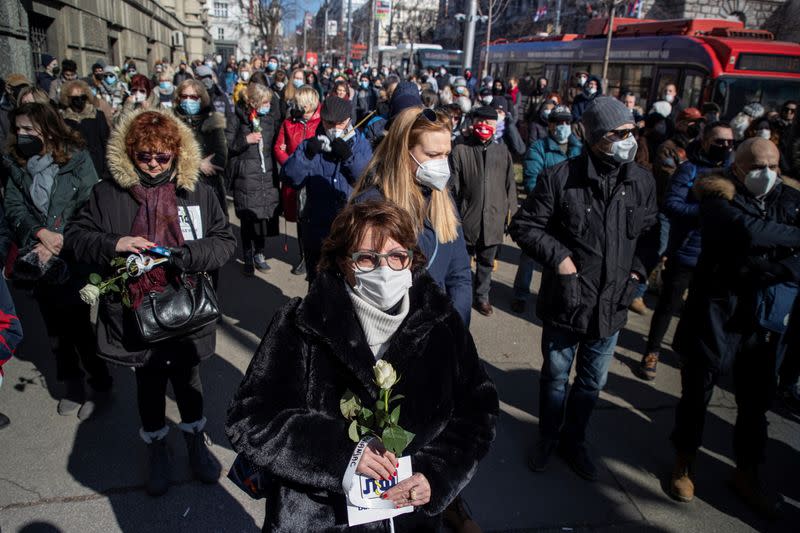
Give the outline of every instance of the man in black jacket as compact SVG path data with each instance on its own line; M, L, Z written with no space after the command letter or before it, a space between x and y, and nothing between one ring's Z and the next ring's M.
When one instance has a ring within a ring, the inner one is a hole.
M766 413L775 394L776 380L776 358L797 291L796 283L800 278L800 195L797 182L779 176L779 150L767 139L753 138L741 143L729 170L697 179L693 189L700 202L701 251L685 308L672 345L682 358L682 395L676 410L676 423L671 439L678 455L670 486L671 495L680 501L691 501L694 495L694 485L690 475L693 459L701 443L706 409L719 376L732 368L737 408L737 416L733 439L736 465L733 487L748 504L763 515L774 517L782 501L779 497L763 488L758 477L758 465L763 462L767 439Z
M543 368L541 372L539 440L529 459L529 466L535 471L543 471L557 445L561 455L579 475L590 481L597 479L597 470L586 449L585 442L586 428L600 391L604 386L619 332L627 321L627 309L641 280L645 279L644 251L637 247L639 236L655 225L657 209L653 176L634 161L637 145L633 136L634 124L632 114L621 102L609 97L596 97L582 115L587 147L583 154L545 170L540 176L535 188L512 221L510 233L523 250L543 266L542 282L537 304L537 313L544 323L542 337ZM577 356L576 377L567 398L566 388L572 363Z

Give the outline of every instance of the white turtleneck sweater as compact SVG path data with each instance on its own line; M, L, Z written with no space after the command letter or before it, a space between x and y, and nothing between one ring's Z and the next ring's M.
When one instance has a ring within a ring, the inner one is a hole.
M388 345L388 341L397 330L409 312L409 295L407 290L400 303L399 311L395 314L389 314L375 307L360 297L348 284L347 289L368 344L376 360L381 360Z

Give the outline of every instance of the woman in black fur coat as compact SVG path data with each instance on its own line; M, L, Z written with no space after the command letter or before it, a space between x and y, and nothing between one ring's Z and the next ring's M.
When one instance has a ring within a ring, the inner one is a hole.
M416 435L403 454L411 457L414 475L385 493L397 506L413 505L419 511L394 518L395 531L441 531L441 513L471 479L494 437L498 405L497 392L481 364L472 338L448 298L422 267L426 261L418 249L413 224L408 214L390 202L371 202L346 207L339 215L323 248L319 274L305 299L294 298L276 314L228 411L227 433L235 450L268 475L264 531L389 531L388 521L376 522L348 529L346 506L342 480L356 445L348 438L348 423L340 412L339 401L349 388L365 405L374 405L379 391L373 376L373 367L380 358L390 363L401 377L392 394L403 394L400 426ZM354 261L353 253L408 253L407 261L400 265L395 258L372 258L390 290L365 291L361 257ZM377 444L364 453L356 471L372 477L391 476L396 457Z

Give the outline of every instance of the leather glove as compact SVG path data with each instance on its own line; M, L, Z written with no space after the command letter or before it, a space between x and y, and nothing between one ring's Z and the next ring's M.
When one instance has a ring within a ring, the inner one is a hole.
M191 260L191 252L188 247L184 246L179 247L169 247L170 254L168 263L179 271L185 271Z
M316 137L311 137L306 144L305 150L305 154L308 159L312 159L318 154L322 151L322 142Z
M348 143L340 138L337 138L331 142L331 151L334 156L340 161L344 161L348 159L352 156L352 151Z

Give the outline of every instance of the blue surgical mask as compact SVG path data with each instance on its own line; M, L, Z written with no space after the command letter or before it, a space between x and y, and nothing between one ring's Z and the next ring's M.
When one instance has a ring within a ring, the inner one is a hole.
M293 79L293 82L292 82L295 88L299 88L304 85L304 82L301 80Z
M109 85L114 86L112 85L116 84L117 79L116 76L110 75L112 76L105 76L105 78L104 79L106 84Z
M180 105L181 109L188 115L193 115L197 114L200 110L201 105L199 100L193 100L188 98L181 100Z
M262 106L258 109L257 114L260 116L264 116L269 113L270 109L270 105L265 105L267 106Z
M559 144L566 144L568 141L571 134L571 126L568 124L561 124L556 126L555 132L553 133L553 137L557 142Z
M159 88L165 91L168 91L172 89L172 83L168 81L163 81L159 82Z
M277 63L273 62L268 62L267 65L267 69L270 71L275 71L277 68Z
M361 81L360 83L360 87L363 89L367 89L369 86L369 82L367 81Z

